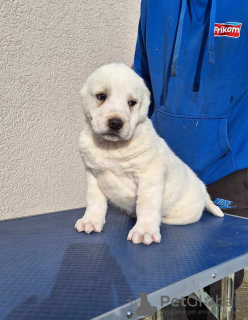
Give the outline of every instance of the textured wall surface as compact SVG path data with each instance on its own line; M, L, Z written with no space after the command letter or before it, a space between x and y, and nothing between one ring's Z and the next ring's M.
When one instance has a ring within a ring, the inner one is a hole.
M1 60L0 64L1 82L0 90L1 100L1 145L3 151L1 157L1 210L0 219L7 219L22 216L32 215L85 206L85 183L84 168L77 149L78 138L83 126L83 116L79 91L88 75L101 64L117 61L132 65L139 15L140 0L128 0L119 2L114 0L41 0L37 1L31 0L0 0L1 26L0 31L0 50Z

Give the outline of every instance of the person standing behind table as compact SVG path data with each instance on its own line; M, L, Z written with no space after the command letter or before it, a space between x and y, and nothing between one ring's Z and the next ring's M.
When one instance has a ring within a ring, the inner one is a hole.
M168 144L175 154L193 169L198 176L208 186L208 191L217 204L223 208L225 212L248 217L247 191L248 187L248 79L248 61L247 57L248 47L248 1L238 0L234 3L229 0L183 0L169 1L141 0L141 14L134 60L134 70L143 78L151 92L151 103L148 114L157 132ZM220 294L220 281L204 289L215 298ZM244 271L235 274L235 289L242 283ZM199 314L193 315L188 315L188 319L199 319ZM212 317L202 313L201 319L209 319Z

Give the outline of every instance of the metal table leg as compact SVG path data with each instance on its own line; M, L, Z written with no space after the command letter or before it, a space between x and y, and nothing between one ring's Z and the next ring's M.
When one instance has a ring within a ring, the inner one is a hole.
M161 309L157 311L155 315L155 317L154 315L152 320L163 320L163 309Z
M217 319L222 320L233 320L233 314L234 292L234 274L231 274L221 280L221 296L219 297L221 302L217 304L220 305L220 317L218 317L218 309L217 305L213 302L210 306L206 305L207 307ZM153 316L148 318L144 318L143 320L161 320L165 319L164 314L164 308L158 310ZM211 300L207 293L206 294L203 290L199 290L199 291L193 294L197 297L196 298L200 295L200 296L205 298L205 301L210 300ZM206 299L206 297L208 298L210 299Z
M221 281L221 296L222 302L220 308L220 320L231 320L233 319L233 315L234 291L234 274L232 274L227 277L223 278Z
M154 312L154 315L149 317L143 318L140 320L161 320L165 319L163 317L163 309L158 310L155 314Z

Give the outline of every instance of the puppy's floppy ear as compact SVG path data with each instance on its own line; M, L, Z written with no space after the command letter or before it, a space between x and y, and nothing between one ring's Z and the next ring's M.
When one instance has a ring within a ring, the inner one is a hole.
M82 98L84 98L86 94L86 84L84 84L80 91L80 94Z
M85 83L81 89L80 92L80 97L81 95L84 110L85 110L88 104L88 98L89 100L88 93L87 83Z
M151 94L149 90L146 86L145 84L145 94L147 97L149 101L149 105L150 103L150 98Z
M143 83L143 91L142 104L140 110L140 120L143 121L145 120L148 114L148 110L150 105L150 95L151 95L149 90L146 86L144 82Z
M81 88L80 93L82 100L82 102L84 114L87 117L85 118L90 118L89 103L89 99L87 91L88 90L87 88L87 84L83 84L85 85Z

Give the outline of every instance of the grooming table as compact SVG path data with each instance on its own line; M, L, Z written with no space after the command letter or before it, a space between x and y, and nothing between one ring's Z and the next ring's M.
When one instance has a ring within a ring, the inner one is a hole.
M162 243L148 246L141 244L135 245L126 240L128 232L135 223L135 219L130 218L113 207L109 207L104 229L101 234L95 233L90 234L78 233L74 228L75 221L83 216L85 209L79 209L4 221L0 221L0 320L86 320L94 318L112 320L124 320L132 317L131 310L135 305L135 300L140 298L139 293L146 292L150 305L161 309L161 295L177 298L188 295L243 268L248 265L248 219L227 215L223 218L217 218L205 212L199 222L184 226L161 225ZM135 320L135 310L133 316Z

